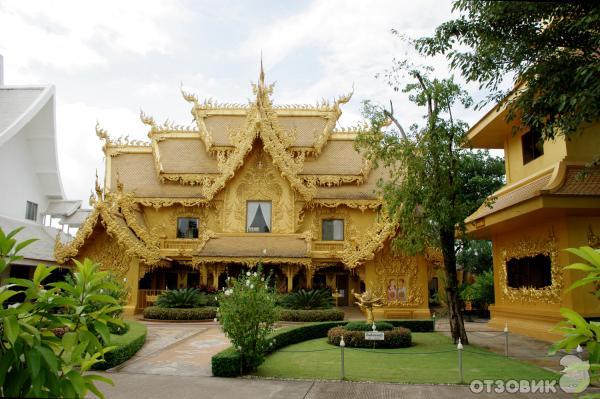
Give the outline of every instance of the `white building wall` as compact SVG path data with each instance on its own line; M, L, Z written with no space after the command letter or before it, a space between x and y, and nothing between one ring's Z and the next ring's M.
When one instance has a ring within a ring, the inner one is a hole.
M37 115L24 127L23 131L13 136L10 140L0 147L0 214L19 219L25 219L26 209L26 202L30 201L38 204L38 222L41 222L40 213L47 209L48 199L43 191L43 187L37 173L40 167L47 167L51 165L40 165L34 158L35 151L33 150L30 137L37 134L42 136L44 132L40 130L40 124L37 120L42 112ZM49 150L53 150L53 146L48 145ZM44 108L50 106L49 103Z

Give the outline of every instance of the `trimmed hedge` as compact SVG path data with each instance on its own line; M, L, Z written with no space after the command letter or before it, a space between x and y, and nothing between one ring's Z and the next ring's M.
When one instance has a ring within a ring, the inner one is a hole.
M143 314L144 318L148 319L167 320L205 320L214 319L217 313L216 308L212 307L190 308L163 308L154 306L144 308Z
M311 310L297 309L280 309L280 321L303 322L312 322L333 321L344 320L344 311L337 309L315 309Z
M289 345L317 338L326 337L330 328L346 324L342 321L331 321L329 322L314 323L295 327L288 327L275 331L271 336L273 344L267 354L275 351ZM240 354L233 346L218 353L212 357L212 372L214 376L221 377L235 377L242 374L242 370L240 370Z
M365 331L349 330L343 326L339 326L329 330L327 334L328 342L339 347L342 335L347 347L364 348L401 348L410 347L412 343L411 331L402 327L397 327L390 330L384 331L384 341L371 341L365 339Z
M372 325L365 322L350 322L343 327L349 331L372 331ZM384 331L391 330L395 327L391 323L382 321L375 322L377 331Z
M130 359L144 344L146 340L147 328L144 324L133 321L126 321L127 326L128 324L127 332L121 335L111 334L111 345L118 346L104 355L104 362L98 363L93 366L93 369L100 370L106 370L114 367Z

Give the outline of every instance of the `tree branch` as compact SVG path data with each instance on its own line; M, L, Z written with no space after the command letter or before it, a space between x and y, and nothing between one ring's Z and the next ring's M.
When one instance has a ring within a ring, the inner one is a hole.
M420 85L425 93L427 97L428 112L428 116L430 120L433 116L433 112L432 99L430 92L429 94L423 78L419 72L415 70L415 76L419 82Z
M401 133L403 139L408 139L404 129L403 128L399 122L395 117L394 115L393 104L391 100L390 101L390 111L389 111L384 108L383 111L384 115L391 120Z

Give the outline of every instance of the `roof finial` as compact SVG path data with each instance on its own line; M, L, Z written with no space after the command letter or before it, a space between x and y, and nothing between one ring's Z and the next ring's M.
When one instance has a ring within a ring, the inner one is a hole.
M260 63L260 67L259 82L259 86L262 88L264 88L264 84L265 76L264 72L262 55L262 51L261 49Z

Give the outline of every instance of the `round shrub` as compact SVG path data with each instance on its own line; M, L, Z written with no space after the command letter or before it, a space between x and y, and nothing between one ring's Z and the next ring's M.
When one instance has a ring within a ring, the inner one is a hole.
M152 306L144 308L143 314L144 318L148 319L167 320L211 320L215 318L217 313L216 308L212 307L190 308L163 308L156 306Z
M372 331L372 325L365 322L350 322L343 327L349 331ZM375 322L377 331L386 331L391 330L395 327L390 323L382 321Z
M399 348L410 347L412 343L411 331L405 328L399 327L384 331L384 341L371 341L365 339L365 331L352 331L348 330L344 327L334 327L329 330L327 336L329 343L338 346L343 335L346 347L363 348Z

